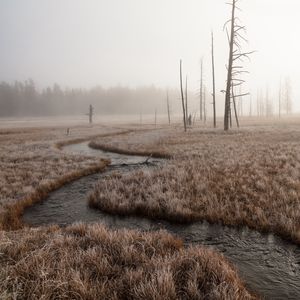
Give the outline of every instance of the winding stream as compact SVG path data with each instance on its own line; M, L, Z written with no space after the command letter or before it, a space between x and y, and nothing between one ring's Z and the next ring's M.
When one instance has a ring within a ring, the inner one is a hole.
M123 155L95 150L88 147L88 142L66 146L63 150L75 153L110 158L112 163L106 172L87 176L68 184L51 194L46 200L27 209L24 214L23 220L33 226L37 226L53 224L66 225L79 221L86 222L102 222L108 227L114 229L122 228L144 230L143 231L164 229L183 239L186 244L198 244L211 247L220 251L236 265L240 275L246 283L248 288L266 299L300 299L300 247L271 234L262 234L247 228L231 228L218 225L212 225L205 222L199 222L188 225L177 225L162 221L152 221L144 218L130 217L122 217L105 214L98 210L90 209L87 205L87 196L98 180L104 180L106 176L114 172L130 172L142 166L135 165L127 166L121 164L135 164L145 161L145 157ZM149 162L159 164L161 160L151 158Z

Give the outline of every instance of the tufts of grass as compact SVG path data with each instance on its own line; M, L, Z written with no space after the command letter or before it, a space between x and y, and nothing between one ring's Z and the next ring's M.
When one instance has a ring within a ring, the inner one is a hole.
M128 230L114 231L107 230L102 224L92 225L76 224L63 229L56 227L33 229L25 229L18 232L1 232L0 247L0 298L13 299L175 299L257 299L246 290L244 285L239 279L235 270L222 255L200 247L184 248L182 242L163 231L151 233L142 233Z
M147 156L155 158L161 158L170 159L171 157L171 155L163 151L146 151L140 150L136 151L132 150L128 150L115 147L103 144L98 143L100 142L91 141L89 144L89 147L100 150L105 151L113 152L115 153L128 155L143 156Z
M99 158L88 157L79 155L71 155L59 150L65 145L83 141L100 136L105 137L125 134L132 131L125 129L101 126L87 127L73 126L70 131L70 135L66 137L66 128L61 127L39 128L10 129L0 130L0 162L1 166L0 171L0 229L16 229L22 227L20 217L25 208L43 199L52 191L71 181L90 174L101 171L109 163L106 161L99 161Z
M55 147L60 150L62 150L63 147L68 145L75 144L91 140L97 138L101 138L117 136L127 134L133 131L134 130L121 130L123 131L119 131L110 133L104 133L100 134L92 135L85 137L67 140L60 141L55 144Z
M140 149L153 149L156 140L158 148L163 149L175 157L166 165L148 172L142 170L127 174L110 176L105 180L101 180L95 187L88 200L90 206L114 214L128 215L132 214L178 222L191 222L199 220L206 220L210 222L221 222L226 225L239 226L245 225L258 230L272 232L300 244L300 155L300 127L293 125L289 127L251 128L226 134L222 131L196 130L183 134L173 131L156 136L152 142L148 135L141 136L129 135L126 141L122 138L114 142L107 139L107 143L127 150L136 147Z
M0 229L5 230L14 230L22 228L23 224L21 220L21 216L26 208L31 206L36 203L41 201L47 197L49 193L57 189L70 182L85 176L99 172L104 170L109 163L109 161L105 160L101 160L99 163L84 169L71 172L62 176L55 180L49 181L40 185L30 194L19 201L12 204L8 204L5 208L3 213L0 216Z

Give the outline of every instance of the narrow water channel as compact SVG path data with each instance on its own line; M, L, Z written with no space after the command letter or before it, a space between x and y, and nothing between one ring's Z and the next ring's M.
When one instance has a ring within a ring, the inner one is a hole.
M181 238L186 244L203 245L216 249L224 254L237 268L241 277L245 281L248 288L266 299L300 299L300 247L271 234L262 234L246 228L231 228L219 225L213 225L206 222L199 222L188 225L178 225L165 222L152 221L144 218L130 217L122 217L105 214L100 211L88 208L86 197L98 180L103 180L114 172L130 172L142 166L135 165L127 166L123 164L134 164L145 161L146 157L122 155L90 149L87 142L65 147L63 151L110 158L113 163L106 172L87 176L66 185L53 193L41 203L27 209L24 214L23 220L33 226L37 226L53 224L66 225L79 221L86 222L101 222L111 229L118 229L123 228L147 231L164 229ZM151 159L152 164L161 164L159 160Z

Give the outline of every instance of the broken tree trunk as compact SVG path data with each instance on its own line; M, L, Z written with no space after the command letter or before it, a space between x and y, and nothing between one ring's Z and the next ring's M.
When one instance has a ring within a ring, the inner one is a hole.
M94 109L92 105L90 105L89 108L89 115L88 113L89 117L89 123L92 124L93 122L93 113Z
M201 60L200 81L200 119L202 122L203 118L203 57Z
M204 123L206 123L207 116L206 103L206 87L204 87L203 102L203 113Z
M168 91L167 93L167 108L168 118L169 126L171 124L170 111L169 96Z
M278 106L279 104L278 110L279 108L279 118L281 118L281 102L282 88L282 84L280 79L279 93Z
M216 101L215 84L215 70L214 53L214 36L212 31L212 67L213 91L213 123L215 129L216 127Z
M185 95L185 113L186 117L185 117L187 124L188 122L188 78L186 75L186 80Z
M181 97L182 103L183 115L183 119L185 133L187 130L186 121L185 104L183 88L182 71L182 60L180 60L180 81Z

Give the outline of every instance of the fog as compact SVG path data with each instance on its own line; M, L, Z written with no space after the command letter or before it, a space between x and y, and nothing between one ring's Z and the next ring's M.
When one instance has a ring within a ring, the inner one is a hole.
M183 60L184 74L188 74L191 111L197 109L200 71L200 59L204 58L204 73L208 96L211 92L210 34L213 29L215 36L216 73L218 99L217 103L219 115L223 109L224 101L221 91L225 87L228 46L226 34L223 30L223 25L230 16L230 7L222 0L191 0L187 1L173 0L88 0L29 0L25 1L13 0L1 0L0 5L0 80L12 85L16 80L22 82L32 77L35 88L41 95L47 87L58 83L63 91L73 89L93 90L97 87L107 90L117 87L132 91L144 89L150 91L147 95L136 93L129 105L119 106L126 93L110 103L110 107L106 112L127 113L131 108L135 114L141 111L150 112L157 108L162 112L166 108L164 103L167 88L171 91L171 99L174 110L180 110L179 77L179 59ZM264 0L240 1L242 12L239 13L241 21L247 28L248 44L242 45L245 50L258 50L251 57L251 61L244 64L251 73L244 78L248 81L243 89L252 93L254 100L258 90L264 91L268 87L270 99L277 100L280 79L290 78L294 112L300 110L298 81L300 77L299 62L300 44L298 40L300 29L297 22L300 4L297 0L278 1ZM85 104L79 104L76 108L54 109L56 113L84 113ZM105 112L103 101L104 97L100 97L98 111ZM246 108L249 104L249 97L244 99ZM37 108L38 114L43 114L41 108ZM93 103L97 107L96 99Z

